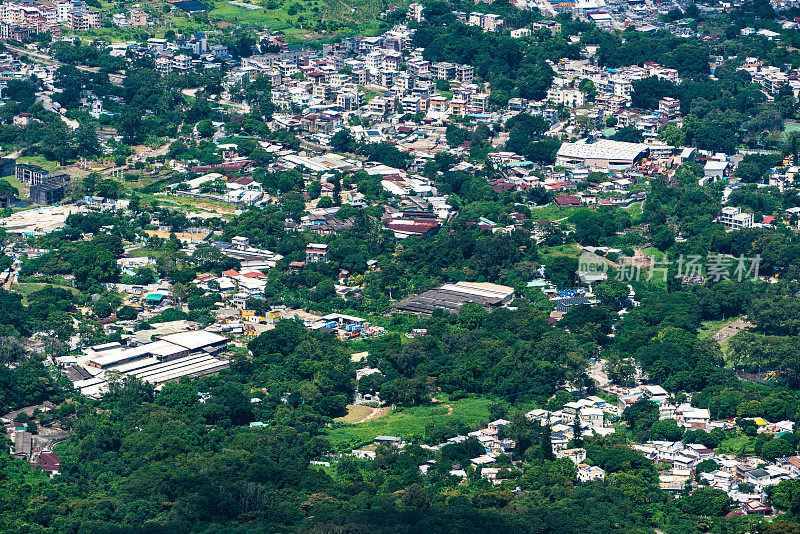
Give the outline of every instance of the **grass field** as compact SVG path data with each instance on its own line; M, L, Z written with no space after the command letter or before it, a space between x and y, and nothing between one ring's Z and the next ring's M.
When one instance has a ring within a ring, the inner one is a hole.
M384 417L356 425L350 425L329 430L327 437L336 450L349 450L363 446L372 442L376 436L383 435L399 436L406 440L423 437L426 424L452 418L458 418L466 424L472 426L480 422L489 422L488 406L492 401L476 397L462 400L409 408L391 411ZM452 414L449 414L448 404L452 409Z
M550 246L549 247L545 246L541 247L538 251L542 256L579 256L581 252L575 245L569 244L564 244L566 245Z
M341 417L334 419L335 422L342 423L355 423L362 420L372 412L372 408L361 405L348 405L348 412L346 416Z
M750 437L741 435L734 438L729 438L722 441L720 445L715 451L719 454L738 454L744 445L744 454L754 453Z
M21 195L23 195L26 188L22 183L15 178L16 177L12 175L3 177L1 178L6 181L14 187L17 188Z
M654 258L658 261L662 260L663 256L663 252L658 249L654 247L649 247L642 249L642 255L650 256Z
M13 286L13 289L17 292L22 295L24 304L27 304L27 299L29 295L44 288L45 287L50 286L67 290L74 294L78 293L77 289L73 287L52 284L33 282L27 282Z
M734 317L721 321L702 321L700 330L698 333L698 339L703 340L708 339L724 327L735 321L739 317Z
M567 218L576 211L583 208L567 207L560 207L554 204L550 204L540 208L531 208L531 219L534 221L540 221L544 220L551 221L560 221Z
M59 167L57 163L53 161L48 160L41 156L26 156L17 158L17 163L20 163L37 165L51 172L55 171Z
M628 212L634 220L642 214L643 210L643 202L637 202L628 207L622 209Z
M162 250L158 250L145 247L141 248L138 248L130 251L126 251L130 257L149 257L160 256L163 252Z
M226 2L218 3L216 8L209 13L210 18L217 18L245 25L259 25L271 31L279 31L289 29L295 21L297 17L290 17L286 11L282 6L277 9L270 10L262 8L258 10L253 10L229 4Z

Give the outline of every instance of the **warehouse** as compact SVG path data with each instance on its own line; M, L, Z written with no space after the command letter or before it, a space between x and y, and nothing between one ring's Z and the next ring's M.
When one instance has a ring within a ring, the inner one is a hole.
M185 376L193 377L215 373L230 366L227 358L222 356L229 342L228 338L211 332L203 331L188 331L160 336L155 341L130 348L116 343L100 345L85 349L83 357L79 357L77 363L71 364L67 370L68 377L73 380L74 387L84 395L100 398L108 389L107 371L135 377L150 383L157 388L166 382Z
M615 169L619 170L628 169L637 161L647 153L648 146L644 144L622 142L605 139L590 143L586 138L573 143L563 143L556 156L556 165L569 168L582 167L597 167L605 169Z
M431 315L435 310L440 309L452 313L457 313L464 304L471 303L479 304L489 311L509 304L514 297L514 288L490 283L466 282L458 282L454 284L447 284L402 301L394 306L394 311L426 315Z
M190 354L194 354L198 352L207 352L212 353L217 352L226 348L229 342L228 338L214 333L200 330L201 331L192 331L170 334L159 337L159 340L171 343L186 348Z

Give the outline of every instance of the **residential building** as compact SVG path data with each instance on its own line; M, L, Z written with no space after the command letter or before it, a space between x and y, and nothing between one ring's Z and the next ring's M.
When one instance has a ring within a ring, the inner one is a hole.
M741 210L741 208L732 206L725 206L722 209L717 221L728 228L733 230L745 228L752 228L754 223L754 217L752 213L746 213Z
M328 262L330 260L329 249L327 244L308 243L306 250L306 263Z
M666 97L659 100L658 112L660 120L665 121L674 120L680 116L680 100L674 98Z

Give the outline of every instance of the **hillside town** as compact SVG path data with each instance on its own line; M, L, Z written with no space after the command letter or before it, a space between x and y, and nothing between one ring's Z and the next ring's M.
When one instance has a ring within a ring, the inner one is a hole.
M800 4L790 1L708 2L613 0L397 3L171 1L144 3L74 0L4 3L0 8L0 408L6 441L0 460L0 523L2 532L381 532L780 533L800 532L800 125Z

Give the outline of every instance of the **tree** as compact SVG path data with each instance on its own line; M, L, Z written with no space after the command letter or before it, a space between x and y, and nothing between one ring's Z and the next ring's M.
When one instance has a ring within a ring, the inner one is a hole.
M622 418L630 429L641 430L647 430L651 428L655 422L659 420L659 410L656 404L645 398L642 398L637 401L625 409L622 414Z
M657 420L650 429L650 436L652 440L671 441L680 441L684 433L683 428L679 427L674 419Z
M593 291L601 304L612 310L618 310L622 308L627 300L628 295L630 291L626 284L614 279L608 279L595 286Z
M795 447L786 440L784 439L774 439L764 444L761 450L760 456L769 461L774 461L776 458L781 457L792 456L795 451Z
M597 92L594 84L592 80L588 78L585 78L580 81L579 86L579 90L586 95L587 99L594 100Z
M706 516L720 516L724 515L729 511L732 501L728 495L722 490L706 487L700 487L689 495L681 499L681 503L687 512L695 515Z
M19 338L11 336L2 336L0 339L0 364L6 365L16 363L22 360L25 355L25 346Z
M126 305L118 309L116 313L117 318L121 320L131 320L135 319L138 315L138 311L131 306Z
M335 133L330 140L330 144L333 149L340 152L355 152L357 148L356 143L349 129L343 128Z
M663 126L659 132L659 138L667 144L674 146L683 146L686 142L686 136L682 129L677 127L674 123L668 123Z
M664 79L657 77L650 77L639 80L632 81L633 88L632 99L633 106L640 109L652 110L658 108L659 100L667 97L676 98L678 95L678 89L676 85Z
M548 279L559 288L569 288L574 286L578 267L578 259L566 256L555 256L547 260L545 266L545 274Z
M216 131L212 123L209 119L205 119L198 122L196 126L196 130L199 136L206 138L212 137Z
M106 318L110 316L112 312L111 306L109 304L106 300L101 299L97 301L93 307L93 311L98 318Z
M430 504L428 496L423 487L416 483L414 483L408 487L402 497L402 501L405 506L413 508L427 508Z
M643 135L641 131L634 126L627 126L617 131L611 138L616 141L626 142L633 143L641 143L643 140Z
M100 145L95 128L92 124L85 124L78 128L75 134L78 155L86 157L91 157L100 154Z
M19 196L19 190L8 182L7 180L0 180L0 194L11 195L15 197Z
M319 180L313 180L308 186L308 190L309 198L312 200L319 198L321 193L321 188L322 190L321 184Z

